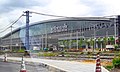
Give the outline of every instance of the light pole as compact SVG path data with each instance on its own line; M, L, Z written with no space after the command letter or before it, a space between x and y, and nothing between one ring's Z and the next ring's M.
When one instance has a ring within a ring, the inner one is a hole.
M78 49L78 31L76 32L77 34L76 33L77 38L77 51Z
M44 51L43 44L44 46L43 42L44 44L43 39L43 34L41 40L42 38L42 48Z
M21 40L19 39L20 51L21 49Z
M45 36L46 34L45 43L45 48L47 48L47 26L45 24Z
M107 44L108 46L108 30L107 28L106 32Z
M2 49L2 37L0 37L0 46Z
M114 34L115 42L114 40L116 46L116 19L114 17Z
M10 48L12 52L12 25L9 27L11 28L11 32L10 43Z
M93 51L94 53L94 50L96 46L95 47L96 42L95 41L96 35L95 26L97 25L94 25L94 35L93 33L94 37L94 42L93 46L94 44Z
M71 45L72 39L72 31L70 34L70 38L69 49L71 49Z

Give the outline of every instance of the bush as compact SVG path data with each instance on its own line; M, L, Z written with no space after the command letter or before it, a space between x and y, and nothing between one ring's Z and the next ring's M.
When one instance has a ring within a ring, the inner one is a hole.
M18 50L18 52L22 53L26 50L20 49L22 50Z
M57 53L49 52L45 52L43 53L39 53L38 56L42 56L49 57L54 56L52 57L59 55Z
M118 58L114 58L112 62L114 67L116 68L120 68L120 57L116 57Z
M48 52L49 51L53 51L53 48L49 48Z
M80 54L84 54L84 52L80 52Z
M91 55L93 53L91 52L87 52L87 55Z
M61 54L65 54L65 52L63 51L61 52L59 53Z

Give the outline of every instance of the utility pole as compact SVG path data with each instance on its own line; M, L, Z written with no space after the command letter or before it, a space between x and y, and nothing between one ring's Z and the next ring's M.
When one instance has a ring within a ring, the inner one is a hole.
M118 26L118 43L119 41L118 45L120 48L120 15L118 15L116 21L116 22Z
M0 37L0 46L3 50L2 45L2 37Z
M27 11L23 12L27 14L25 15L26 17L26 27L25 30L26 28L25 40L25 44L26 50L30 50L29 43L29 11Z
M30 51L29 40L29 13L31 12L27 11L23 12L26 14L23 16L26 16L26 26L25 30L26 28L25 37L25 44L26 50L24 54L24 56L30 56L29 49Z

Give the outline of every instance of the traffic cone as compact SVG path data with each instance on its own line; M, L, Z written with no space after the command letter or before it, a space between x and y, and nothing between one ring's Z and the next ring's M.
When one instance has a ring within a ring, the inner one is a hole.
M3 61L6 62L7 62L7 53L5 53Z
M101 67L100 60L100 56L98 52L96 60L96 72L101 72Z
M27 72L25 65L25 61L24 61L22 56L21 67L20 72Z

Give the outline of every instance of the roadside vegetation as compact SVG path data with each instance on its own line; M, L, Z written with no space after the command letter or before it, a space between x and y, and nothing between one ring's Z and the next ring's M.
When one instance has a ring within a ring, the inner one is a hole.
M116 57L111 61L113 62L108 62L104 64L106 65L103 65L105 68L111 72L118 72L120 71L120 57ZM116 71L116 70L117 70L118 71Z

